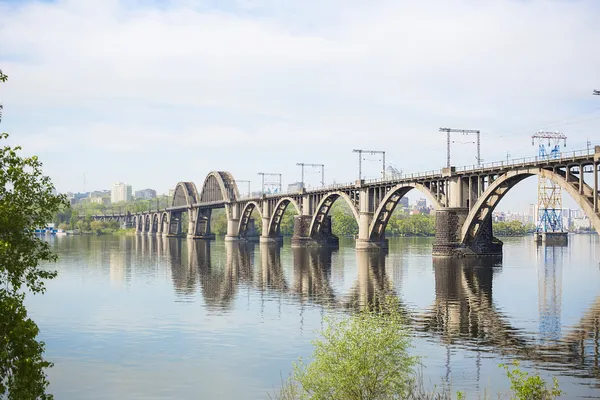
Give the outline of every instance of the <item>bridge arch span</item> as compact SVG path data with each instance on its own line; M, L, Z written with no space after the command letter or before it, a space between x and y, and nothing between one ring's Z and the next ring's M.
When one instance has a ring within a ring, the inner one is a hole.
M153 213L152 218L152 220L150 232L155 233L158 231L159 222L160 220L159 213Z
M239 193L236 182L231 173L224 171L212 171L207 176L203 184L199 199L202 202L215 202L222 201L227 202L234 201L239 198Z
M433 204L436 210L440 209L442 206L433 193L428 188L421 184L417 183L411 184L400 184L390 189L383 199L375 212L369 228L369 236L370 240L380 240L384 239L386 227L394 210L399 202L407 193L413 189L417 189L426 196L429 201Z
M241 216L238 229L239 235L243 237L246 236L247 232L248 225L251 218L250 218L254 210L257 210L259 214L261 219L262 224L262 211L259 204L254 201L250 201L245 204L242 210Z
M580 194L579 187L578 177L566 171L537 168L525 168L509 171L497 178L485 191L479 198L470 211L466 219L461 232L461 243L466 244L472 243L480 235L483 222L490 218L492 213L502 198L515 186L520 182L529 177L536 175L552 180L568 193L578 204L590 220L596 230L600 235L600 216L594 212L593 203L593 190L588 184L584 183Z
M168 233L168 230L169 228L167 224L168 222L168 214L167 212L163 212L160 217L160 224L163 235L164 234Z
M133 225L136 229L137 232L141 232L142 230L142 225L143 227L142 220L143 220L142 215L134 215L133 218Z
M143 217L143 231L147 233L148 232L150 232L151 226L151 214L144 214Z
M301 210L297 202L293 198L289 197L284 197L278 201L273 210L273 212L269 222L269 229L268 233L269 237L274 237L278 235L282 218L288 206L291 204L293 205L298 215L301 215Z
M359 214L356 206L348 194L340 191L336 191L327 194L326 196L322 198L317 207L312 220L309 231L311 238L321 233L325 219L334 203L340 198L344 199L349 206L358 225L359 223Z
M171 203L173 207L190 206L193 204L198 203L199 198L197 190L195 184L192 182L179 182L176 186L173 196L172 203Z

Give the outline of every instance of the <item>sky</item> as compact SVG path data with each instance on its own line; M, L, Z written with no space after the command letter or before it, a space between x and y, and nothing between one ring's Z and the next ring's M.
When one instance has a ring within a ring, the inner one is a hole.
M10 133L9 143L22 145L24 154L38 154L59 192L110 189L114 182L125 181L135 189L152 188L164 194L179 181L194 181L199 188L210 170L226 170L239 180L251 180L252 190L260 190L259 172L282 173L283 186L300 180L300 163L325 163L325 183L354 181L358 175L358 156L352 149L385 150L387 164L407 173L439 169L446 164L446 139L439 127L481 130L481 157L487 162L537 155L530 136L538 130L561 131L568 136L566 151L586 148L588 140L600 145L600 96L592 96L592 90L600 87L600 4L596 1L457 0L405 1L307 0L301 1L259 0L191 1L114 0L0 1L0 68L10 79L0 87L0 101L4 106L1 130ZM498 209L524 209L536 200L536 180L532 178L517 186L501 203ZM475 137L457 134L451 148L453 166L475 164ZM381 172L380 156L367 156L363 163L364 178L377 178ZM316 187L321 179L318 169L306 168L306 184Z

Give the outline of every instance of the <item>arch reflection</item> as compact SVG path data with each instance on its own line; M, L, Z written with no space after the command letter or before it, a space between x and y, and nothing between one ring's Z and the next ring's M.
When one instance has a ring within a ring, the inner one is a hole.
M171 277L176 294L185 298L194 295L197 289L198 280L197 277L197 268L195 264L191 262L189 258L184 258L182 254L183 244L181 239L173 237L165 237L166 243L161 241L165 248L168 261L171 273Z
M500 264L488 259L439 259L433 258L433 265L435 280L435 300L433 305L426 314L423 323L422 329L429 332L441 334L444 341L452 342L458 339L468 340L475 339L480 343L502 346L518 347L525 344L524 340L519 337L516 330L512 328L508 321L495 307L492 300L493 277L499 269Z

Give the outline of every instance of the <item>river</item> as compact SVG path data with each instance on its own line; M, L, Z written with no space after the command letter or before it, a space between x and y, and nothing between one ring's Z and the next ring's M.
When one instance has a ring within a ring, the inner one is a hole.
M471 395L507 390L509 383L498 364L519 359L524 369L536 368L546 377L557 376L567 398L600 397L599 343L600 313L600 241L597 235L571 235L568 247L537 247L531 237L504 238L504 257L501 263L432 260L430 238L391 238L388 254L357 252L352 240L342 240L338 250L291 249L287 239L282 247L156 237L71 236L48 239L59 256L57 278L48 282L45 295L29 296L27 303L31 316L40 326L40 338L46 342L46 357L55 364L48 372L55 399L265 399L291 370L293 361L311 355L311 342L327 314L349 312L380 293L398 295L414 333L412 354L421 355L426 386L448 384Z

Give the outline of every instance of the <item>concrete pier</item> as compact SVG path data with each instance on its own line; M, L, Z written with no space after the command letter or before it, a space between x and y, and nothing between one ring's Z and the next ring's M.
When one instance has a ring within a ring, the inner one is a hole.
M534 241L539 244L543 244L549 246L564 246L568 245L568 232L534 232Z

